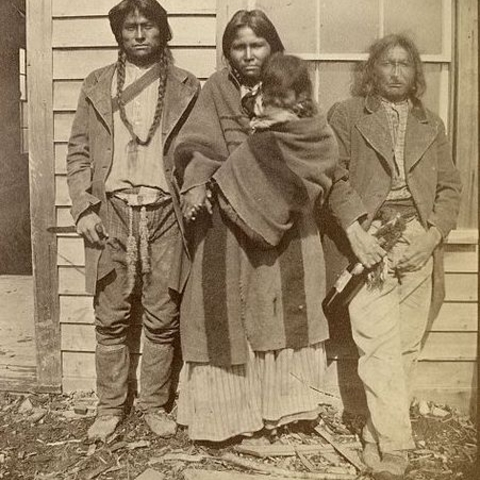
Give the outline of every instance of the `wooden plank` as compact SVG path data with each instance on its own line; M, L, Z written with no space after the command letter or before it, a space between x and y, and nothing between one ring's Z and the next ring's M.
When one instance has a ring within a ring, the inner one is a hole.
M64 375L62 379L62 393L85 392L91 392L96 390L96 380L95 376L89 377L88 378L82 377L69 377Z
M57 238L57 264L63 266L84 266L85 264L84 244L82 238L78 236L66 236Z
M52 40L54 48L101 47L118 47L108 21L106 18L99 17L97 18L80 18L58 19L53 19L53 36ZM173 37L169 44L170 46L181 47L215 47L215 33L216 21L215 17L187 16L185 17L174 17L169 19L169 23L171 28Z
M477 356L477 332L430 332L423 350L420 355L420 360L476 361Z
M63 377L91 378L95 378L95 357L94 352L71 352L65 351L62 356L63 362Z
M56 143L54 147L55 163L55 174L66 174L66 165L67 147L67 143Z
M58 282L59 286L58 291L61 294L74 294L85 295L85 272L83 267L71 267L60 266L58 269Z
M80 49L76 50L53 50L53 76L54 80L82 80L92 71L96 69L115 62L117 58L117 49ZM190 71L199 78L207 78L215 71L216 51L214 47L198 49L178 48L172 49L176 65Z
M458 361L456 362L419 362L415 371L414 378L414 388L417 389L439 388L444 389L455 389L453 388L463 389L476 386L477 370L477 365L475 361L465 362Z
M67 206L71 205L71 202L68 190L67 179L65 175L55 175L55 205L60 206ZM73 220L69 223L72 224Z
M84 324L61 324L61 334L62 336L61 341L62 351L79 352L94 352L96 347L95 330L92 325Z
M446 273L445 277L446 299L448 301L478 301L478 274L474 273L465 274L463 273L458 274L456 273Z
M53 85L53 105L55 111L76 111L78 100L82 84L82 81L76 80L70 81L55 81Z
M416 398L435 401L441 404L446 404L459 409L465 413L473 413L472 407L476 406L477 384L477 364L473 361L467 362L419 362L415 371L413 390ZM357 360L343 360L331 362L327 369L323 389L336 397L330 400L326 397L325 402L355 413L367 413L363 387L361 382L356 372L357 366Z
M318 435L319 435L331 445L334 449L360 472L364 469L364 465L361 461L356 453L351 451L350 449L341 444L336 441L332 435L320 426L314 428Z
M95 330L93 325L85 324L61 324L62 344L62 351L64 352L94 352L96 347ZM138 339L141 332L141 325L137 324L130 328L130 330L132 337ZM133 344L135 343L132 339L131 352L138 353L141 349L139 343Z
M73 122L75 116L73 112L54 112L54 142L68 142L70 135Z
M414 372L413 381L414 387L423 389L434 388L465 388L474 386L476 381L477 365L475 361L458 361L454 362L436 361L419 361ZM357 360L340 360L331 362L326 371L324 383L329 392L335 385L358 387L362 385L357 373Z
M291 480L291 478L301 478L298 476L294 477L289 474L287 470L283 470L283 474L278 471L278 467L271 467L274 471L274 477L264 475L265 471L261 474L253 473L246 473L242 471L229 470L225 471L218 471L206 468L187 468L182 471L182 476L183 480L257 480L265 478L273 478L276 480ZM230 456L232 465L237 465L241 464L241 468L248 470L265 470L265 467L255 468L256 464L252 464L241 457L234 457ZM318 473L315 477L309 477L321 479L332 478L354 479L356 476L326 476ZM143 478L140 476L137 480L155 480L157 477L152 474ZM306 475L302 478L309 478Z
M479 168L478 115L479 106L478 87L478 0L465 0L457 3L456 28L457 61L458 75L456 79L456 89L455 156L457 164L462 176L463 186L462 200L458 222L459 227L478 228L478 172Z
M35 300L35 320L37 359L37 380L40 388L55 389L61 384L60 332L59 324L56 267L56 238L47 229L55 223L54 161L52 120L53 98L52 92L51 11L51 0L27 0L27 48L29 55L27 70L30 125L29 130L29 148L31 215L31 227Z
M93 297L87 296L64 296L60 295L60 323L79 323L93 325L94 321L93 301Z
M57 206L56 209L56 225L59 226L70 226L74 224L73 219L70 213L70 207L66 206Z
M443 305L438 316L431 329L433 331L465 331L476 332L478 329L478 305L475 303L450 303L446 302Z
M63 374L64 378L82 378L86 380L95 378L95 356L94 352L75 352L65 351L62 356L63 362ZM138 364L139 356L136 352L131 355L132 361L132 369L130 373L131 376L135 376L135 369Z
M52 0L53 17L99 16L105 16L112 7L120 1L116 0L77 0L73 3L72 0ZM176 14L216 14L216 0L161 0L161 4L167 11L169 15Z
M420 360L431 361L474 361L477 356L477 332L430 332L428 336L423 350L420 356ZM339 360L356 359L358 355L354 345L339 344L331 342L328 346L327 352L329 360Z
M36 375L36 366L6 366L0 365L0 391L25 393L30 392L32 393L38 390Z
M323 452L334 452L334 447L322 444L307 444L291 445L285 444L285 445L276 443L272 445L235 445L234 450L239 453L251 455L262 458L271 457L276 457L295 456L299 453L305 455L312 455ZM349 442L348 447L352 447ZM355 446L360 446L356 442Z
M461 273L473 272L474 273L478 272L478 253L476 245L457 245L447 244L445 247L445 253L444 264L446 272Z
M478 229L468 228L462 228L460 229L452 230L448 236L447 241L448 244L468 244L477 245L479 240Z

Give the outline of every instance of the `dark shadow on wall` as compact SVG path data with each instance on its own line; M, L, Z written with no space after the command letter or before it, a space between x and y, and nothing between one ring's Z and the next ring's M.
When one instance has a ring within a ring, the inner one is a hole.
M20 63L20 49L25 49L25 0L1 0L0 6L0 169L0 275L31 275L32 271L31 244L28 154L22 146L22 127L26 122L22 120L21 112Z

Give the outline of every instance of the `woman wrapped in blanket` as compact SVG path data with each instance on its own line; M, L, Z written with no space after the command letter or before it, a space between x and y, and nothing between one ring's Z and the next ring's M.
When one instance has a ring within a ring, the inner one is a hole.
M314 217L314 209L326 196L338 171L336 142L323 114L318 114L311 98L312 88L306 67L302 64L303 76L293 71L285 72L279 85L273 78L269 90L265 86L262 95L264 105L257 120L251 120L243 104L254 103L261 84L263 68L270 56L285 50L275 28L263 12L242 10L235 14L226 27L223 37L223 52L229 66L212 75L203 88L197 103L179 136L176 149L176 177L180 187L190 244L188 281L184 287L181 314L182 353L185 363L182 375L177 422L187 426L190 439L219 442L237 436L247 437L272 433L280 426L299 421L317 419L319 400L317 390L321 389L326 363L324 343L328 336L328 327L321 306L325 288L325 270L321 243ZM292 84L286 90L283 82L296 78L301 86ZM272 71L280 72L277 63L271 63ZM275 56L280 63L285 57ZM187 269L185 261L178 265Z

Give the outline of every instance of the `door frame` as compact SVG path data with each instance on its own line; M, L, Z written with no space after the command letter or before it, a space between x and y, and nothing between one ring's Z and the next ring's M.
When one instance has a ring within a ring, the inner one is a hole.
M52 85L53 71L52 44L52 0L27 0L27 81L29 108L29 148L30 194L33 280L34 288L34 313L37 365L36 391L45 392L61 392L61 345L60 334L56 234L48 229L56 224L53 127L53 89Z

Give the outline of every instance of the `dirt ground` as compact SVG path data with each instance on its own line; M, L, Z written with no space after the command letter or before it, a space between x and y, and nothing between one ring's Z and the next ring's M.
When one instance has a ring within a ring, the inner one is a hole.
M134 480L147 469L165 480L183 479L183 470L195 468L236 471L258 471L262 469L275 467L290 472L311 472L326 472L366 479L371 478L367 472L360 473L344 458L333 450L310 454L300 454L289 456L271 456L260 458L237 452L236 442L218 446L192 443L181 428L173 439L166 440L157 438L149 432L139 413L131 412L117 433L104 444L87 444L86 432L93 419L96 400L92 394L56 395L27 395L0 393L0 479L84 480ZM407 476L407 480L477 480L479 472L475 464L477 454L476 431L471 421L446 407L429 404L412 407L412 419L417 447L410 455L411 466ZM358 449L358 437L364 418L357 416L342 415L331 406L324 405L318 426L330 434L337 444ZM282 429L271 446L328 445L309 424ZM246 462L253 468L240 465Z

